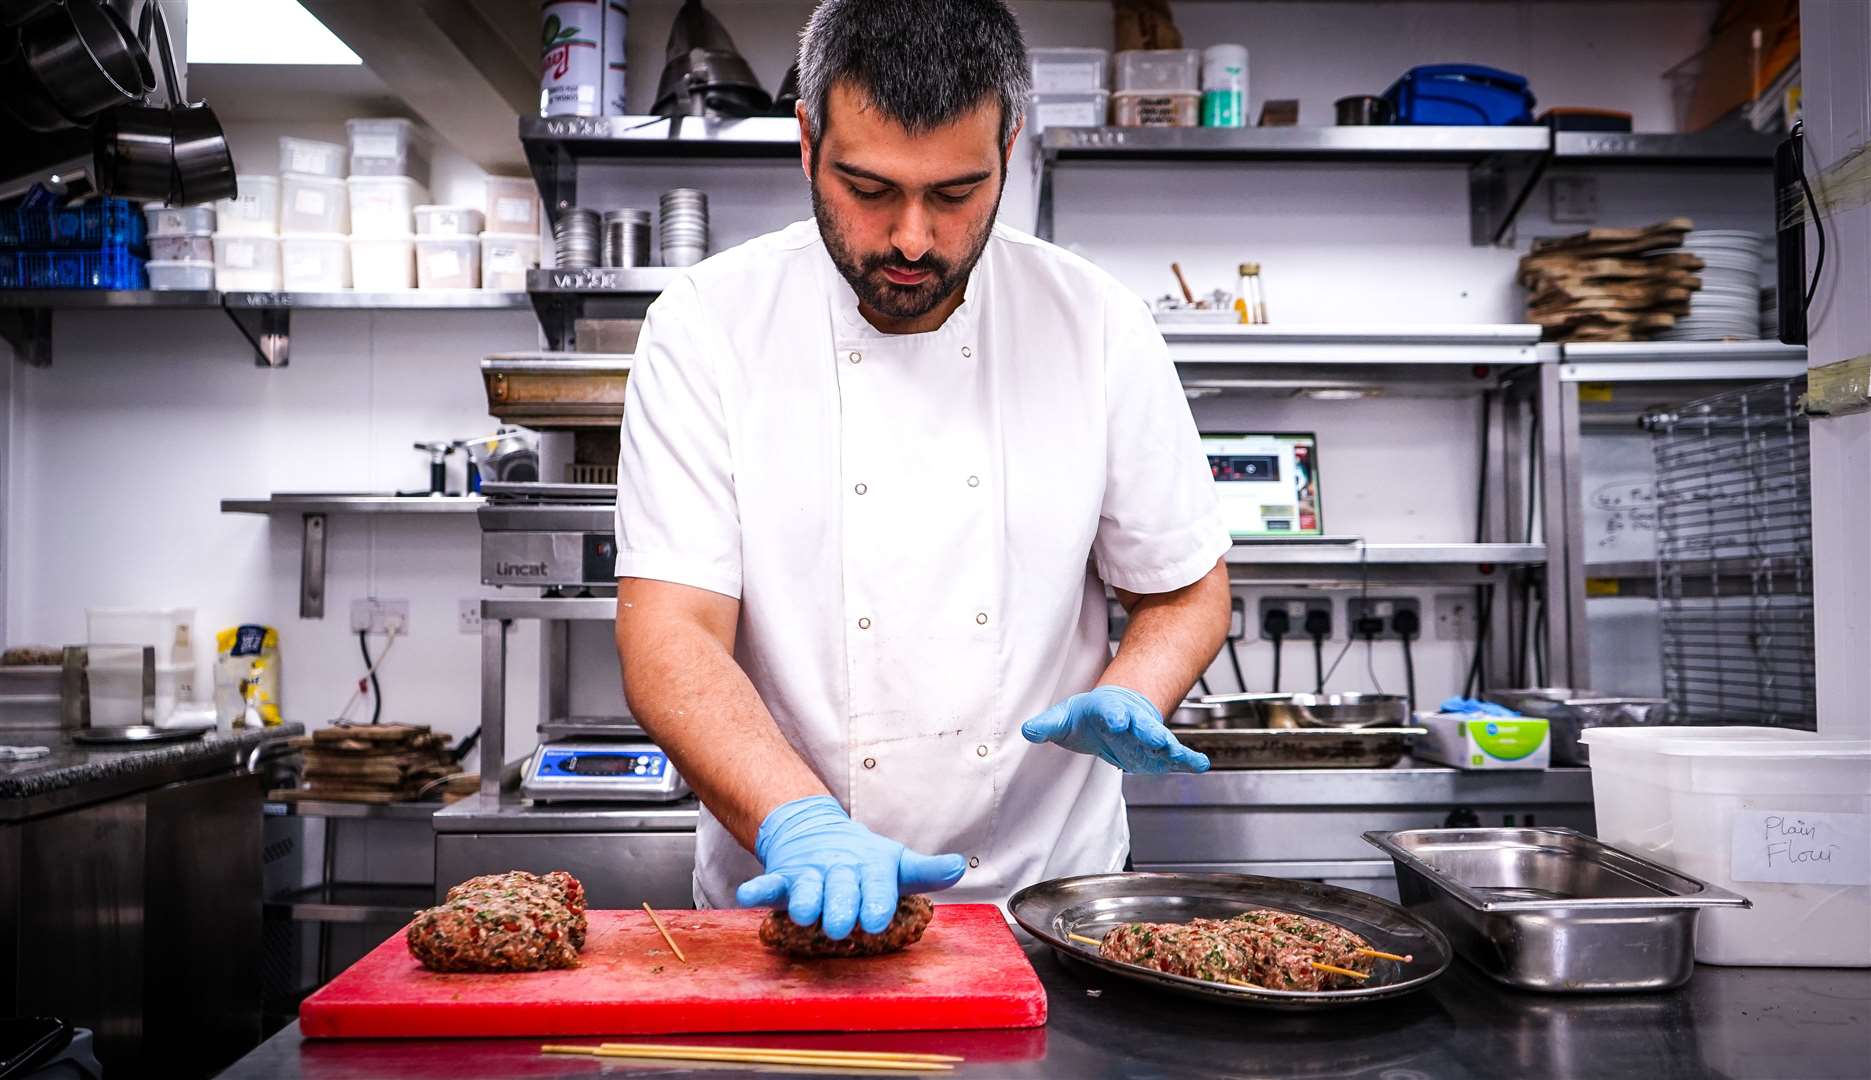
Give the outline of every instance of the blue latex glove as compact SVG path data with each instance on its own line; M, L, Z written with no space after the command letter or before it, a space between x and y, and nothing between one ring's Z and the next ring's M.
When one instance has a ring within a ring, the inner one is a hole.
M1053 742L1075 752L1096 756L1130 773L1205 772L1211 767L1207 755L1185 748L1166 727L1156 706L1140 694L1122 686L1107 685L1067 698L1021 726L1024 738L1035 743Z
M767 872L740 885L735 898L742 907L776 906L785 898L790 918L802 927L821 923L827 938L841 941L858 925L871 934L886 930L896 913L900 894L926 893L948 888L961 879L967 865L960 854L924 855L876 834L853 820L833 797L821 795L792 800L772 810L759 828L754 851Z
M1439 707L1439 712L1454 714L1481 715L1508 718L1519 717L1521 714L1500 705L1478 699L1456 696L1445 700Z

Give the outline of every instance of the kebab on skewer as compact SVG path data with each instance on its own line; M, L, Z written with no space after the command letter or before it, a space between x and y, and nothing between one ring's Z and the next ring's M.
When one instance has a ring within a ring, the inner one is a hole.
M1096 943L1102 957L1196 979L1280 990L1308 991L1341 989L1360 984L1372 974L1372 958L1383 956L1358 935L1326 921L1268 909L1255 909L1227 919L1197 919L1181 924L1133 923L1114 928Z

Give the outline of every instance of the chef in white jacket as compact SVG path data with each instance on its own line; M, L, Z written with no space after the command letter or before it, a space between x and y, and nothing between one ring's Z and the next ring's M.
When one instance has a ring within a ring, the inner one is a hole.
M1020 28L1002 0L825 0L802 35L798 122L814 217L717 255L681 275L650 308L627 391L617 501L618 644L630 709L701 797L694 893L699 906L772 905L836 938L888 925L902 894L953 888L948 898L994 901L1043 878L1121 870L1129 854L1121 772L1203 771L1208 761L1178 743L1162 722L1218 651L1229 622L1225 529L1186 399L1146 304L1086 260L994 222L1031 81ZM1115 659L1108 643L1106 584L1130 613Z

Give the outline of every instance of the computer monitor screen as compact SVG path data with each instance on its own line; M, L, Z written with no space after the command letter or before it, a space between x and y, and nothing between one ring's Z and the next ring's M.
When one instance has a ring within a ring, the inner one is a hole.
M1310 433L1274 434L1205 434L1201 439L1215 481L1225 523L1234 537L1241 538L1323 535L1316 437Z

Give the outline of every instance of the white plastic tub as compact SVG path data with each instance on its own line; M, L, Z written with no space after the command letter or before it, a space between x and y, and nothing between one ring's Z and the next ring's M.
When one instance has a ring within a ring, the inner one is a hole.
M282 235L280 242L283 288L290 292L311 291L333 291L351 287L351 269L347 236L336 234Z
M541 245L538 234L486 232L480 235L482 288L489 290L526 291L526 271L538 267Z
M1582 736L1591 756L1598 836L1748 898L1753 908L1704 912L1698 927L1697 959L1705 963L1770 966L1871 966L1871 740L1822 739L1810 733L1767 728L1588 728Z
M345 180L299 174L287 174L282 177L279 228L280 233L347 233L350 228L349 200Z
M236 176L237 194L236 198L219 200L215 203L216 217L215 229L222 233L271 236L276 235L279 229L281 184L278 176L240 174Z
M279 169L282 174L293 173L343 179L346 168L346 147L342 145L282 135L279 140Z
M497 233L524 233L537 234L541 227L541 208L536 188L532 178L489 176L485 182L484 210L486 231Z
M1029 50L1032 75L1032 92L1042 95L1069 93L1073 94L1106 90L1109 55L1105 50L1096 48L1042 47Z
M418 287L424 289L471 289L480 287L481 243L476 237L418 237L416 241Z
M213 238L217 288L224 292L277 292L281 286L280 241L276 236L247 235L225 232L216 232Z
M481 210L473 207L457 205L419 205L414 208L416 231L418 235L470 237L480 235L483 230L484 215Z
M1096 91L1037 93L1032 96L1029 114L1033 132L1037 134L1051 127L1103 127L1107 121L1109 106L1109 94L1101 90Z
M148 239L151 262L196 262L212 264L214 257L214 250L211 235L151 235Z
M430 154L427 136L409 120L398 118L360 118L347 120L351 176L404 176L426 185L430 174Z
M196 613L195 608L150 609L119 607L86 608L87 645L154 646L156 663L163 665L175 663L177 639L193 642L192 629Z
M143 211L146 219L147 232L149 236L185 236L208 235L215 231L216 214L213 207L205 206L173 207L159 206L146 206Z
M415 286L414 237L409 235L398 237L367 237L354 235L350 241L353 288L370 292L411 289Z
M135 725L145 722L142 711L142 667L127 650L101 663L94 660L87 670L90 697L91 725L95 727ZM155 667L154 708L150 723L163 725L175 711L181 683L192 680L192 665L158 663Z
M353 236L399 237L413 233L414 207L427 201L428 194L425 188L414 180L399 176L354 176L345 181L349 190Z
M202 291L214 289L215 267L211 261L185 261L151 260L145 264L150 289L158 291L174 291L187 290Z

